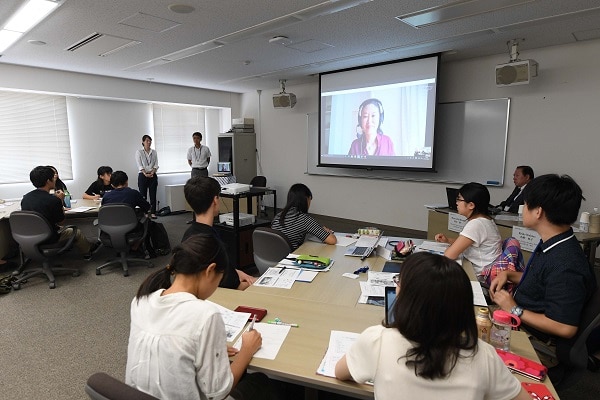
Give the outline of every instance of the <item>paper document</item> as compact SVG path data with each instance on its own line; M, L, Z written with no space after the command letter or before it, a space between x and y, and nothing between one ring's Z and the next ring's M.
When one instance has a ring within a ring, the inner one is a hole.
M511 214L499 214L494 217L494 220L501 221L519 221L519 215Z
M329 344L326 353L317 370L317 374L335 378L335 367L337 363L345 354L352 344L356 341L359 336L359 333L340 331L336 331L332 330L330 336Z
M93 209L97 207L92 207L80 206L82 207L70 208L72 209L65 211L68 213L82 213Z
M448 204L446 203L433 203L429 204L425 204L424 206L429 209L447 208L448 206Z
M290 326L278 325L263 323L255 323L253 328L259 331L262 337L262 347L255 353L253 357L258 358L274 360L276 357L289 331L292 327ZM233 346L234 347L241 350L242 340L241 335Z
M269 287L290 289L297 278L300 274L301 270L297 269L290 268L286 266L278 266L276 267L270 267L262 276L258 278L254 284L255 286L264 287Z
M336 245L338 246L345 247L354 243L359 239L356 235L341 233L335 233L335 234L337 241Z
M385 294L385 286L373 285L372 285L367 282L361 281L359 282L361 289L361 296L372 297L381 297L383 298Z
M251 313L239 312L233 311L226 308L216 303L206 300L208 302L215 305L218 308L225 325L227 337L227 342L231 342L241 333L250 317Z
M484 306L488 307L488 304L486 300L481 286L479 282L477 281L471 281L473 296L473 304L475 305Z
M444 255L445 250L451 245L450 244L433 241L424 241L415 248L414 252L423 252L423 251L441 255Z
M296 277L296 281L301 282L312 282L317 275L319 271L303 270L305 269L301 270L299 275Z
M393 281L393 277L398 274L391 272L383 272L371 271L369 270L367 274L367 281L370 285L381 286L395 286L395 283Z

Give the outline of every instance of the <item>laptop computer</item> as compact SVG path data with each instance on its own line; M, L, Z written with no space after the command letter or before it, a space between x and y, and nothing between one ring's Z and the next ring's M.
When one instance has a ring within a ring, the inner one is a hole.
M385 289L384 303L385 309L385 324L392 324L394 320L392 312L392 308L395 302L396 296L396 286L386 286Z
M457 211L457 207L456 200L459 194L459 189L454 188L446 187L446 191L448 203L448 207L453 211Z
M376 247L383 233L381 230L378 236L361 235L357 242L352 246L348 246L344 255L349 256L365 258L369 257L372 252Z
M221 174L231 174L231 162L218 162L217 168L217 172Z

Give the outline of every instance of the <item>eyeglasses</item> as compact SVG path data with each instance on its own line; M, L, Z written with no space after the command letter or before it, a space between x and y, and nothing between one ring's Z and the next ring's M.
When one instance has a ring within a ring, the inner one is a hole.
M468 202L464 199L462 199L458 197L456 198L456 202Z
M399 274L392 276L392 279L394 283L394 284L399 285L400 281L400 277Z

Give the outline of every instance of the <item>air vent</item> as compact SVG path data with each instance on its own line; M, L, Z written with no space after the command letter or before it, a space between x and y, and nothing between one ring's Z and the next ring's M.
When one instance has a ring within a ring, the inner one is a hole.
M65 49L66 51L70 51L72 52L86 45L99 38L105 36L102 34L96 32L76 43Z

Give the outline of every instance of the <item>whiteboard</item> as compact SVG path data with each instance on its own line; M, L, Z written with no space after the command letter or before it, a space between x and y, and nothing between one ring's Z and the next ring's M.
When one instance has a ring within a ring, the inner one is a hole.
M510 103L508 98L495 99L445 103L438 103L435 139L435 172L391 171L325 167L317 167L318 159L318 113L307 114L307 174L326 175L350 177L434 182L457 183L479 182L491 186L503 186Z

